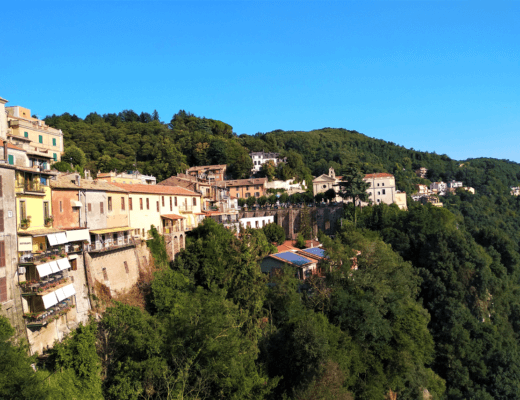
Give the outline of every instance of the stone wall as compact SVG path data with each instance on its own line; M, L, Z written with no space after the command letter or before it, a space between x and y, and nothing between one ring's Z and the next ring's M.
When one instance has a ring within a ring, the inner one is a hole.
M298 233L301 225L301 218L302 208L289 208L285 209L243 211L239 212L239 219L246 218L260 217L274 215L276 223L284 228L287 239L296 239ZM329 235L334 233L343 215L343 205L329 206L311 207L307 208L311 218L313 229L313 235L316 236L319 229Z

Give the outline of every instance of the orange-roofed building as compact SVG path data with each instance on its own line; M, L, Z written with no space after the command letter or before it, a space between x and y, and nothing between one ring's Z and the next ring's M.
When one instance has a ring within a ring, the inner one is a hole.
M134 230L135 234L145 239L149 238L148 232L153 224L160 234L173 234L178 235L177 239L182 239L184 243L184 231L194 229L204 217L201 208L201 194L181 187L158 185L134 184L125 184L113 182L111 185L121 188L128 192L128 208L130 225ZM181 216L183 219L172 218L171 215Z

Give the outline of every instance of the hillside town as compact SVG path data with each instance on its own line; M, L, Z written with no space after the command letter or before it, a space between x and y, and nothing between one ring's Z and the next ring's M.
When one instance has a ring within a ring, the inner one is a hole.
M262 262L261 271L268 274L284 265L293 266L299 279L318 274L317 263L327 257L319 242L310 239L302 249L293 246L302 222L302 207L312 206L312 237L317 237L318 230L332 235L342 216L343 203L353 202L340 196L339 187L343 179L331 166L328 173L313 178L312 182L270 179L257 176L263 165L279 165L287 160L278 153L250 152L253 168L249 179L228 179L227 165L195 166L159 182L152 176L133 171L97 172L96 177L87 169L84 174L59 172L52 169L53 163L60 161L64 148L63 132L47 126L44 121L32 117L29 109L17 106L6 107L7 100L0 98L0 191L3 200L0 215L2 239L0 243L0 299L3 315L7 316L20 335L27 337L32 353L42 353L82 323L86 323L92 310L91 297L103 288L113 295L125 292L138 282L140 275L152 266L151 255L146 245L152 226L164 237L169 260L173 260L186 245L186 235L207 217L239 233L246 228L259 229L271 223L282 227L288 240ZM403 210L407 210L407 193L397 190L394 175L387 173L373 173L364 175L363 181L367 184L368 201L359 204L394 204ZM417 192L411 195L412 200L443 207L439 197L459 189L474 193L474 188L464 187L462 182L451 181L416 185ZM415 172L422 178L426 177L427 170L423 168ZM302 197L311 190L318 200ZM512 194L518 195L518 188L512 188ZM333 193L327 202L326 193Z

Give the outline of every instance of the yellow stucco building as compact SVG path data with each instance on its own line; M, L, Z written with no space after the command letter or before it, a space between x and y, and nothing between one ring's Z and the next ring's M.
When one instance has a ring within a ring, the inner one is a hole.
M7 137L10 142L26 150L29 154L34 153L35 155L46 156L49 160L60 161L64 149L63 132L46 125L44 121L37 118L33 118L29 109L18 106L5 107L7 114L8 130Z

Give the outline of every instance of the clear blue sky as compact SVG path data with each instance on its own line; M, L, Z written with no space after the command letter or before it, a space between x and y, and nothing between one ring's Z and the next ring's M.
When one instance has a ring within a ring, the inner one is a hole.
M15 5L4 9L2 16L3 41L0 47L0 96L9 100L9 105L23 105L40 116L69 112L83 118L90 112L105 113L131 109L137 112L158 110L161 120L168 122L179 109L230 123L238 134L285 130L308 130L326 127L342 127L420 150L446 154L456 159L486 156L520 161L520 2L443 2L257 1L78 2L26 1L19 10Z

